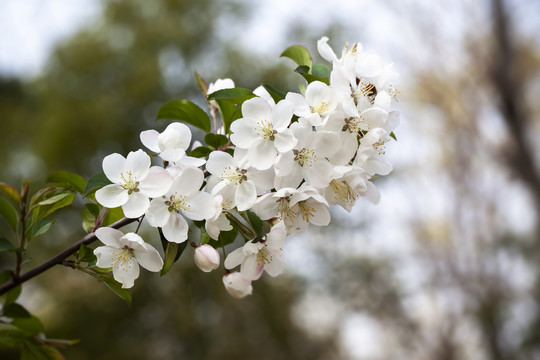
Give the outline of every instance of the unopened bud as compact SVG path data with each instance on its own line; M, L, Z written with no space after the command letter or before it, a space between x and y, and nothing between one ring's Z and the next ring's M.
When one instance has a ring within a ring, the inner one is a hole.
M220 261L220 256L217 250L210 245L206 244L200 246L195 249L194 258L195 263L201 270L205 272L209 272L219 267Z
M243 278L240 272L233 272L223 276L223 282L228 293L232 296L239 299L252 294L252 288L251 281Z

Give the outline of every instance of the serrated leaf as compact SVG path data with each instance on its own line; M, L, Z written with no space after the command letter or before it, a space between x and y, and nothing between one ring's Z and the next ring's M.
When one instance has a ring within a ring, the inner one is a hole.
M2 197L0 197L0 216L2 216L7 222L13 230L16 230L19 219L19 213L15 206L8 200Z
M188 241L187 240L182 243L178 244L179 243L168 242L162 232L161 228L158 228L159 233L163 248L165 252L164 260L164 264L160 274L162 276L166 274L170 269L170 268L180 257L183 252L187 246Z
M298 45L294 45L287 48L279 57L286 57L292 60L299 65L304 65L311 69L312 64L312 60L311 56L306 48L302 46Z
M89 194L107 185L112 184L112 183L106 176L103 172L102 172L92 176L88 181L85 189L83 193L85 197Z
M27 318L31 317L31 315L24 307L19 304L15 303L12 303L4 308L3 313L4 316L11 318Z
M31 239L43 234L47 232L50 228L54 221L47 219L41 219L36 223L32 225L28 234L28 238Z
M223 146L228 143L228 139L225 135L209 133L204 136L204 140L206 144L211 146L217 149L218 148Z
M19 204L20 202L20 195L18 191L16 189L9 185L3 182L0 182L0 193L2 193L8 198L15 204Z
M195 71L195 76L197 83L199 87L203 93L206 98L208 90L208 85L206 81L196 72Z
M14 249L13 245L12 244L8 239L4 238L0 238L0 252L9 250ZM1 285L1 281L0 283Z
M230 88L218 90L208 95L208 100L225 100L231 102L235 104L240 105L245 101L252 98L257 97L250 90L243 88Z
M286 94L283 92L279 90L278 90L270 85L266 84L263 84L264 89L268 92L276 103L280 101L286 97Z
M331 73L331 68L328 66L324 64L315 63L312 67L312 75L322 78L329 78L329 77Z
M58 171L49 175L46 182L54 182L58 183L63 182L70 184L74 190L82 194L86 187L86 182L83 177L77 174L66 171Z
M185 99L173 100L168 102L159 109L156 116L156 120L164 119L177 120L193 125L207 132L211 131L211 122L209 116L198 106L190 101Z
M211 152L212 150L207 147L203 146L201 146L196 148L189 153L189 156L199 158L207 157Z
M114 279L111 275L107 274L100 274L102 275L98 275L98 279L102 280L110 290L111 290L118 296L122 299L126 301L129 305L131 305L132 299L131 294L128 289L122 288L122 284L121 284Z
M43 332L44 331L44 327L40 320L37 317L33 316L29 316L31 317L21 318L17 318L13 320L12 324L20 329L29 333L33 335L36 335Z

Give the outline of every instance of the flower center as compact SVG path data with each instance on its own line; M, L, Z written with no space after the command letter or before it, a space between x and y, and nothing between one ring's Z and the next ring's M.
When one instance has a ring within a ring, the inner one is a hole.
M377 151L379 155L384 155L385 153L385 144L390 140L388 139L384 140L383 140L373 143L373 148Z
M263 266L270 263L272 260L272 256L265 247L264 247L259 250L259 251L256 258L257 262L260 266Z
M130 195L134 192L138 192L139 190L138 188L139 182L136 181L136 177L134 176L133 175L131 171L126 172L124 175L123 171L120 175L123 184L119 184L125 189L128 190L128 194Z
M317 161L317 158L314 150L312 149L303 148L303 149L299 151L297 150L293 150L294 154L295 154L295 158L294 160L299 163L302 167L310 167L313 163L313 162Z
M255 129L258 135L264 139L271 140L272 142L275 138L275 134L277 134L277 131L273 129L273 127L271 123L266 120L262 120L257 123L257 127Z
M186 202L186 197L182 195L178 195L175 191L175 194L170 196L170 198L167 202L166 200L165 203L168 207L168 211L171 212L178 212L189 209L190 205Z
M330 187L334 193L334 198L337 200L342 200L346 202L352 202L357 199L357 195L347 182L333 179L330 183Z
M318 105L314 107L310 107L311 112L313 113L317 113L321 115L326 112L328 111L329 107L327 102L323 101L316 104Z
M124 246L120 251L116 252L112 258L112 262L113 266L116 266L124 271L128 272L128 269L132 267L132 258L134 254L134 250L126 245L124 245Z
M310 218L314 217L315 213L316 213L316 209L308 205L306 201L302 201L298 203L300 210L300 211L302 218L305 222L309 222Z
M231 167L232 166L227 166L222 172L220 176L221 179L225 180L229 184L234 183L232 184L237 185L242 181L247 179L246 175L245 177L246 170L244 169L239 170Z
M226 215L227 214L228 214L231 209L234 208L234 202L231 200L225 200L221 202L222 209L222 213Z
M290 222L294 222L296 218L297 214L290 206L289 208L289 201L288 197L284 197L286 198L281 198L279 201L278 208L278 212L280 219Z

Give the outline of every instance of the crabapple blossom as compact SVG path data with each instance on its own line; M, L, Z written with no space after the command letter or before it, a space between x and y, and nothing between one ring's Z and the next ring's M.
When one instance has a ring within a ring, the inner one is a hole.
M266 236L258 242L249 241L241 248L236 249L228 255L224 262L225 268L232 269L241 264L240 272L243 278L250 280L257 280L262 274L264 270L270 275L275 277L282 272L285 260L283 255L282 248L286 235L285 223L279 222L274 225Z
M253 289L252 286L252 281L244 278L239 272L233 272L224 275L222 279L224 285L228 293L232 296L236 298L240 299L252 294Z
M360 141L360 145L357 151L356 157L353 164L366 170L368 174L388 175L393 169L392 164L382 157L385 153L384 146L389 141L388 134L383 128L376 128L366 133Z
M293 105L290 101L284 100L280 101L273 108L266 100L256 97L246 101L242 105L242 110L243 118L234 121L231 126L232 133L230 137L231 141L239 148L248 150L247 157L248 165L260 170L268 169L273 166L275 160L279 153L290 151L296 145L297 141L288 127L292 118L293 112Z
M329 115L336 110L338 100L334 89L319 81L314 81L307 86L304 97L300 94L291 92L286 95L286 99L290 101L294 104L294 114L301 118L307 119L311 124L313 126L318 126L324 123Z
M140 133L140 139L144 146L150 150L159 154L159 155L164 161L175 162L180 161L184 156L190 144L192 135L189 127L184 124L176 122L172 122L161 134L155 130L147 130Z
M189 227L184 217L193 220L200 220L212 218L215 214L215 199L208 193L199 191L204 180L204 176L201 169L188 167L181 170L173 180L169 190L164 196L152 200L146 214L146 218L150 225L156 227L161 227L164 235L167 240L171 242L180 243L186 240Z
M157 250L149 244L145 242L140 236L134 233L129 233L125 234L121 231L116 229L105 227L95 230L96 237L106 245L98 247L93 251L97 258L97 266L103 268L112 268L113 275L114 279L122 284L122 288L131 288L139 275L139 265L148 270L153 272L157 272L161 270L163 266L163 262Z
M121 206L126 217L131 218L137 218L143 215L148 208L150 202L149 198L154 198L164 195L169 189L172 182L172 178L166 170L157 166L150 167L151 163L150 158L142 149L135 152L130 152L126 159L121 155L116 153L106 156L103 161L103 169L106 176L113 184L108 185L97 191L95 195L97 201L102 205L109 208L113 208Z
M220 263L220 256L216 249L214 249L211 245L205 244L196 248L194 252L194 261L198 268L205 272L209 272L218 268Z

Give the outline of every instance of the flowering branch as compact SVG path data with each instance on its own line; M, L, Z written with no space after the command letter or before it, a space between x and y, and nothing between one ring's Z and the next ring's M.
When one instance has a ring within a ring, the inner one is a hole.
M96 235L92 232L58 254L38 266L19 276L8 281L0 286L0 295L1 295L21 284L42 273L55 265L60 264L68 257L77 251L81 245L89 245L97 239ZM138 220L138 219L124 218L108 226L111 228L117 229L129 224Z

